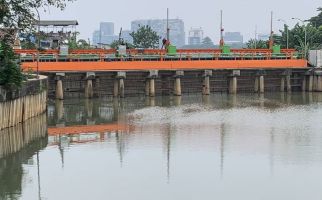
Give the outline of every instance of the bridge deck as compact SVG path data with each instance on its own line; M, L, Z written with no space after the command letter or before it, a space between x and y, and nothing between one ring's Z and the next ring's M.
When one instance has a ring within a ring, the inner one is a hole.
M77 71L81 72L90 71L115 71L160 70L185 70L208 69L269 69L292 68L307 68L307 61L302 59L278 59L276 60L202 60L180 61L119 61L107 62L103 61L77 62L39 62L39 71L47 72L66 71L70 72ZM24 70L28 70L31 69L35 71L37 70L37 62L23 62L22 65Z

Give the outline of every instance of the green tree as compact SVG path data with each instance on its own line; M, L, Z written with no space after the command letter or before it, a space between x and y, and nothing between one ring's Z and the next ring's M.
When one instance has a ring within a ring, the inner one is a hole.
M214 44L210 37L205 37L202 42L202 47L205 48L213 48L214 46Z
M258 40L255 41L254 39L250 39L246 44L247 48L252 49L268 49L268 41Z
M130 34L133 38L133 45L137 48L154 48L154 49L159 47L159 42L160 38L155 31L154 32L150 26L141 26L136 32L133 32Z
M13 40L13 34L16 30L20 30L22 32L29 32L35 27L33 27L38 18L37 13L39 8L47 8L51 6L58 7L56 8L65 9L66 3L74 0L0 0L0 16L1 38L1 47L2 49L0 57L0 85L4 85L9 88L16 86L20 86L23 79L23 75L19 65L16 61L12 48Z
M10 44L12 39L10 36L5 36L1 38L0 45L0 85L4 86L8 89L12 89L12 88L21 86L22 81L24 80L24 76L21 71L19 64L17 63L17 59L12 48Z
M85 40L83 39L81 39L77 41L77 48L80 49L90 49L91 48L89 43Z
M117 49L117 47L122 43L120 41L116 40L112 42L110 46L111 46L112 49ZM124 42L123 44L125 44L127 49L133 49L134 47L134 45L128 42Z
M318 7L320 8L317 8L317 10L319 13L318 15L313 17L308 20L314 27L319 28L321 25L322 27L322 7Z

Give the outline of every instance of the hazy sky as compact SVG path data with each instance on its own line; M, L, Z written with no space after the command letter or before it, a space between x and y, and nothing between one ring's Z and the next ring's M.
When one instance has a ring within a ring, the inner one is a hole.
M316 9L322 6L322 0L226 0L217 1L215 0L197 0L193 1L181 0L165 0L161 1L151 0L78 0L67 5L66 10L62 11L51 8L46 13L42 12L41 19L51 19L49 20L61 19L72 20L77 19L79 23L78 30L81 33L80 38L88 38L92 39L92 34L94 30L98 29L100 21L109 21L115 23L115 32L117 33L122 26L125 29L130 29L131 21L137 19L141 19L154 18L152 19L166 18L166 12L167 6L170 10L170 18L179 18L183 19L185 23L186 35L191 27L202 27L206 36L210 36L216 44L219 38L220 10L222 9L224 13L224 18L223 22L225 31L240 31L244 36L245 40L254 37L255 27L257 25L258 33L269 33L270 25L270 12L274 11L274 31L277 32L283 26L283 22L278 22L277 19L281 18L287 21L290 25L294 25L295 21L290 18L297 17L303 19L307 19L317 14Z

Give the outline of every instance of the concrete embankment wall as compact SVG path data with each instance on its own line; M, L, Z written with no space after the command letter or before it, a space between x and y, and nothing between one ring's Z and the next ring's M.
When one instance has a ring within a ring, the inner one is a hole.
M46 138L47 136L47 117L45 113L36 117L29 119L23 123L16 126L5 129L0 131L0 159L7 156L17 152L24 148L24 147L37 140L42 138Z
M12 127L29 119L39 115L45 112L47 108L47 94L48 82L47 77L41 75L39 79L35 79L29 80L23 84L21 88L14 90L7 90L1 87L0 88L0 130L10 127Z

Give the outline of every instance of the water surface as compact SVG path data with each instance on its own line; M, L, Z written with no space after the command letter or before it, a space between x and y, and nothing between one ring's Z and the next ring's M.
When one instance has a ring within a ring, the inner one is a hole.
M130 98L122 100L114 100L108 99L51 101L48 110L48 119L41 116L24 128L0 132L0 199L14 199L83 200L94 199L181 200L217 199L226 200L245 199L249 200L322 199L322 169L322 94L285 94L275 93L262 95L239 95L233 96L217 94L206 97L194 95L180 97ZM15 142L5 145L1 145L10 140ZM18 136L13 137L10 131Z

